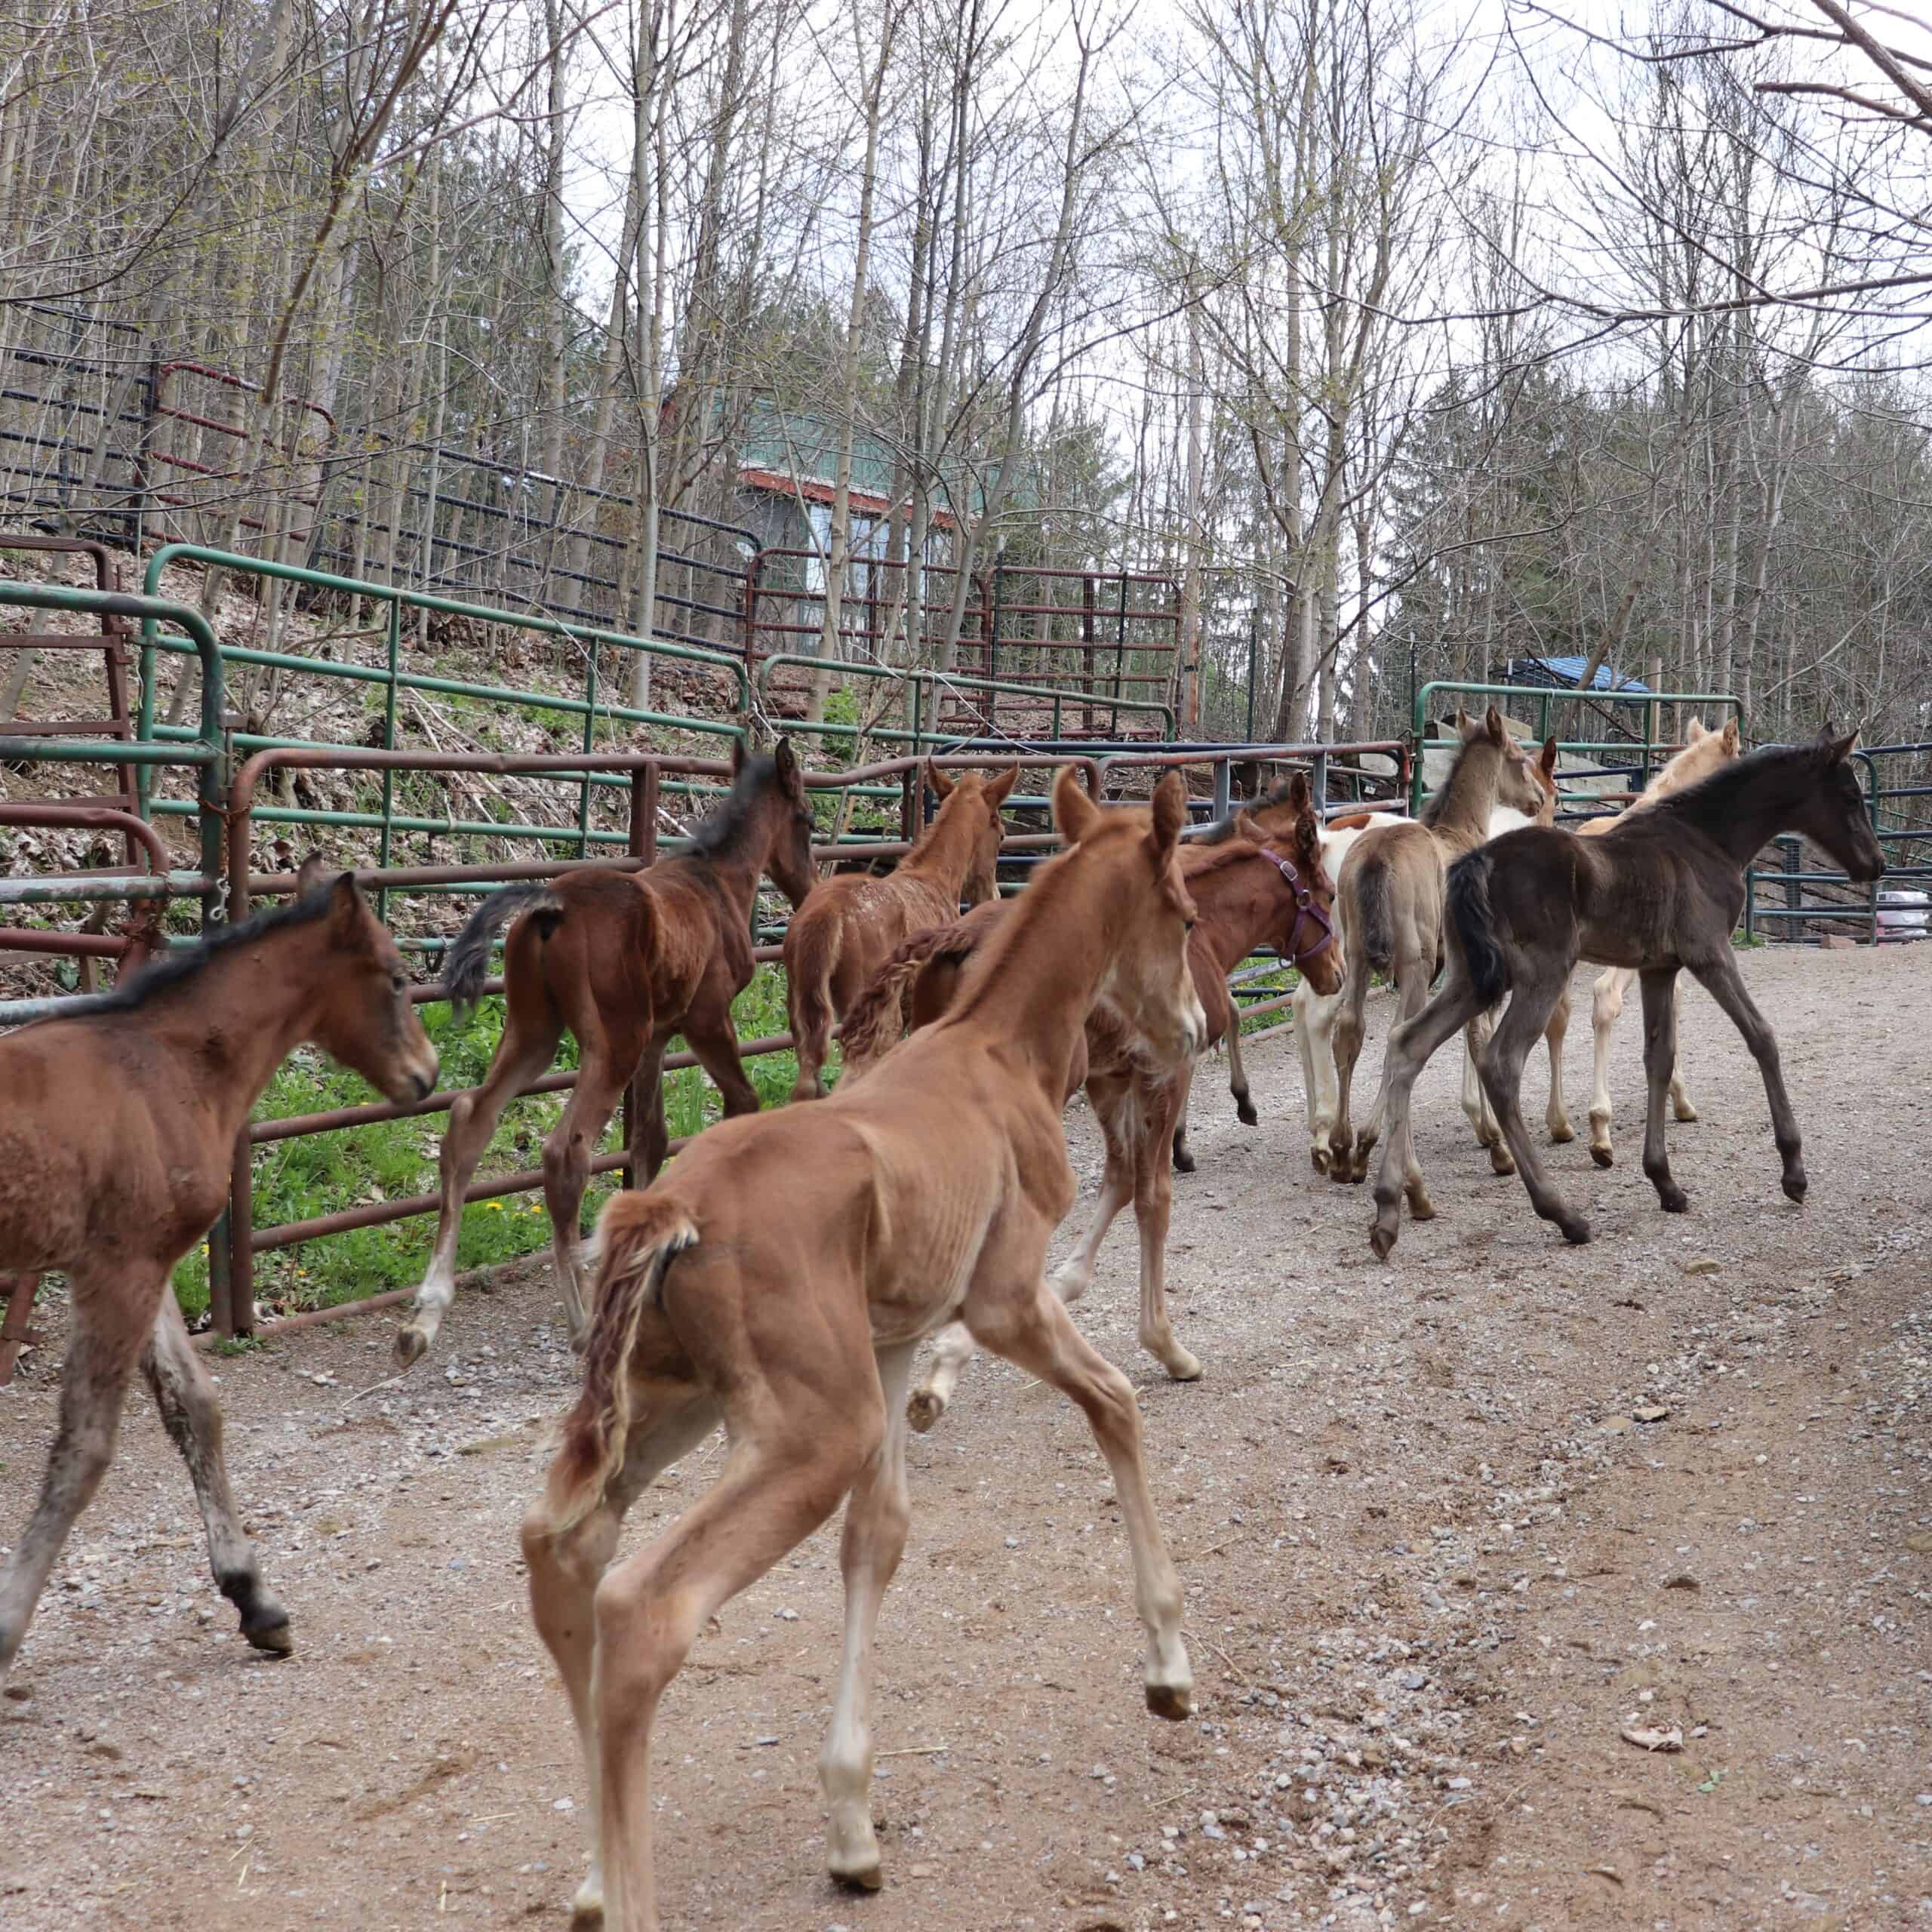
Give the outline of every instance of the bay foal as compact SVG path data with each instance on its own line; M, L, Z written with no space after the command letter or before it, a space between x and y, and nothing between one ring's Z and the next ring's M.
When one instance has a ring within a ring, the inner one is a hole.
M991 900L997 894L996 864L1002 838L1000 811L1020 774L1017 764L995 777L964 772L955 780L928 760L924 781L941 801L937 815L890 875L844 874L820 882L787 929L783 961L798 1070L793 1097L796 1101L823 1097L822 1069L829 1050L831 1029L896 946L914 933L957 918L963 897L970 906Z
M1589 1241L1590 1228L1553 1188L1523 1127L1518 1092L1524 1060L1580 958L1636 971L1643 990L1648 1107L1642 1164L1666 1212L1682 1212L1689 1204L1667 1163L1664 1105L1675 1053L1675 980L1687 968L1737 1026L1762 1073L1787 1196L1801 1201L1807 1189L1799 1131L1784 1087L1774 1035L1746 990L1730 942L1745 903L1744 871L1770 838L1791 832L1813 839L1857 883L1874 881L1885 869L1849 758L1857 735L1835 739L1827 728L1809 745L1764 747L1594 839L1538 826L1512 832L1457 863L1449 877L1449 971L1442 989L1421 1014L1395 1027L1389 1043L1389 1134L1376 1183L1371 1246L1385 1259L1397 1239L1401 1179L1410 1161L1411 1089L1422 1066L1458 1027L1510 990L1511 1002L1479 1063L1483 1081L1537 1212L1575 1244Z
M400 1105L420 1100L435 1088L438 1057L415 1015L401 956L346 872L328 885L315 860L301 869L297 901L165 959L85 1012L41 1020L0 1038L0 1271L66 1272L72 1305L57 1431L34 1512L0 1574L0 1681L8 1675L59 1550L112 1462L125 1392L137 1360L194 1483L217 1586L238 1609L242 1632L258 1649L285 1654L293 1647L287 1612L262 1582L257 1559L237 1518L223 1458L220 1409L171 1291L171 1272L225 1204L237 1139L271 1075L293 1047L311 1041Z
M1196 1051L1204 1022L1186 961L1189 905L1174 857L1186 802L1178 774L1162 782L1151 808L1101 809L1064 770L1054 789L1055 819L1072 849L1043 867L945 1018L822 1103L724 1122L700 1135L649 1191L617 1195L600 1221L597 1295L582 1390L522 1537L534 1619L566 1686L586 1761L596 1848L576 1907L621 1932L657 1927L649 1752L658 1703L709 1617L812 1533L849 1496L841 1546L847 1624L831 1727L820 1759L833 1875L870 1889L882 1881L870 1810L872 1649L880 1600L898 1564L907 1530L906 1383L919 1339L957 1317L986 1346L1071 1397L1084 1411L1113 1477L1135 1566L1149 1709L1171 1719L1189 1714L1192 1678L1180 1635L1181 1592L1150 1501L1132 1386L1081 1338L1041 1273L1048 1238L1075 1196L1060 1116L1088 1005L1104 992L1171 1064ZM731 1445L714 1486L642 1551L610 1566L624 1513L658 1473L723 1421Z
M484 900L449 948L444 980L451 1001L460 1008L481 996L492 937L504 927L505 1027L483 1084L455 1099L441 1150L438 1224L431 1260L395 1346L405 1367L431 1346L453 1299L465 1192L506 1106L549 1067L566 1029L578 1042L580 1066L568 1101L542 1150L545 1197L552 1224L554 1270L574 1343L586 1332L579 1251L579 1218L593 1154L626 1088L640 1077L645 1099L632 1125L632 1157L641 1179L655 1175L669 1149L661 1091L662 1063L672 1038L680 1032L721 1094L726 1117L757 1112L759 1100L742 1066L731 1006L754 975L751 917L761 876L768 875L796 908L812 888L811 810L790 743L781 740L771 755L754 755L734 743L731 794L691 834L691 850L640 871L586 867L545 884L511 887Z

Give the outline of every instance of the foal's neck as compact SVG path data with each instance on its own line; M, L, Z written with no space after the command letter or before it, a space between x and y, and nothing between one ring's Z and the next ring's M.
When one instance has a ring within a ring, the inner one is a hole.
M235 1134L283 1060L314 1024L318 990L333 963L314 924L302 924L264 934L258 943L215 955L189 977L154 995L128 1017L150 1039L191 1061L194 1069L189 1087L214 1110L226 1134Z
M963 804L955 808L950 798L897 869L903 876L915 876L932 883L954 900L958 899L973 856L973 832L969 814Z
M1503 753L1485 738L1466 743L1445 779L1442 791L1424 814L1423 823L1433 832L1454 839L1480 842L1487 836L1487 821L1497 801Z
M1263 848L1187 878L1188 890L1197 904L1198 921L1195 937L1226 969L1244 959L1268 931L1281 924L1287 883L1273 857Z

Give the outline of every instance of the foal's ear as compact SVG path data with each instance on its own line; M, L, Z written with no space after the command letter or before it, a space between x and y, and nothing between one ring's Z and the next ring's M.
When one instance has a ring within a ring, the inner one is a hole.
M1859 733L1855 731L1850 734L1832 742L1831 750L1831 762L1836 764L1847 759L1857 745Z
M319 890L329 876L329 866L321 854L315 852L309 854L302 863L297 874L296 896L300 898Z
M1740 748L1740 734L1738 720L1734 716L1727 721L1722 734L1723 749L1726 756L1734 758L1737 755Z
M1454 725L1458 734L1466 742L1472 739L1478 734L1478 727L1460 704L1454 715Z
M1487 708L1483 722L1483 731L1491 743L1499 747L1506 747L1509 741L1506 721L1498 709L1493 704Z
M1076 844L1091 832L1103 815L1101 808L1088 796L1081 783L1078 768L1070 764L1062 768L1056 779L1053 792L1053 814L1057 829L1068 846Z
M1307 774L1297 770L1290 777L1281 801L1291 809L1298 814L1306 812L1312 809L1312 794Z
M929 757L924 766L924 777L927 785L942 804L952 795L956 787L955 782L951 779Z
M1164 859L1174 849L1187 818L1187 800L1185 780L1179 770L1172 770L1155 789L1152 798L1153 844L1157 858Z
M1004 803L1013 789L1020 776L1020 767L1017 762L1002 773L987 780L984 786L984 794L995 813Z
M1558 740L1552 735L1546 739L1540 755L1540 769L1552 790L1558 758Z
M1700 718L1693 715L1685 725L1685 742L1687 748L1701 742L1709 734Z
M329 922L332 936L339 941L347 942L357 937L361 932L368 909L358 886L352 871L343 871L336 878L330 890Z
M780 737L774 753L775 770L782 783L789 790L795 792L802 792L802 774L795 752L789 737Z

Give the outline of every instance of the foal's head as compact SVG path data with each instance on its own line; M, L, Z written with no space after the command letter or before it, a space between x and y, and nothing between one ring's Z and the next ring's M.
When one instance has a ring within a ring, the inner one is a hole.
M1017 763L995 776L967 771L952 779L929 759L925 768L925 782L940 801L937 823L960 817L971 821L973 828L970 860L962 886L962 897L968 906L977 906L995 897L998 889L996 867L1004 834L1000 813L1020 774Z
M1295 964L1316 993L1325 997L1340 991L1343 980L1342 949L1333 943L1334 883L1322 864L1321 826L1306 776L1298 771L1257 808L1238 815L1237 833L1270 856L1286 857L1299 878L1300 888L1272 941L1284 961Z
M1133 1029L1152 1057L1177 1065L1199 1053L1208 1037L1208 1026L1190 971L1187 941L1197 911L1183 882L1178 861L1180 834L1188 818L1185 783L1179 771L1171 771L1155 790L1150 808L1103 809L1088 796L1073 767L1060 772L1053 793L1056 825L1069 846L1113 862L1104 923L1117 943L1108 972L1098 990Z
M329 880L320 857L311 856L297 873L297 893L303 900L328 900L316 921L324 957L315 974L316 1003L306 1036L339 1062L361 1075L392 1102L404 1106L426 1097L435 1087L439 1058L421 1024L410 994L411 979L401 955L390 934L367 903L349 871Z
M1481 798L1481 783L1489 771L1494 773L1495 791L1490 804L1511 808L1534 820L1548 796L1537 763L1510 737L1507 720L1494 704L1478 721L1458 712L1457 721L1462 746L1444 786L1423 815L1423 823L1434 825L1475 811ZM1487 819L1486 807L1478 814Z
M733 786L731 796L712 821L728 838L734 828L744 827L764 854L760 869L777 884L795 909L801 904L817 879L811 849L814 820L800 764L789 739L781 738L770 755L751 753L741 740L734 741L732 754Z
M1882 852L1870 823L1862 789L1849 760L1857 742L1857 733L1838 738L1827 721L1807 750L1812 761L1816 780L1807 786L1788 822L1790 829L1820 845L1855 882L1875 881L1886 870Z

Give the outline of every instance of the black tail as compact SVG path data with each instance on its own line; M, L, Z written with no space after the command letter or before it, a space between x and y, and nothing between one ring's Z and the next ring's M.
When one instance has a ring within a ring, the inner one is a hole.
M534 883L513 885L488 896L472 914L445 953L443 984L448 997L458 1013L476 1004L487 979L489 953L495 935L525 910L551 915L540 925L543 937L549 937L564 909L549 886Z
M1381 857L1366 855L1355 879L1355 906L1360 917L1364 956L1371 971L1386 975L1392 970L1394 958L1393 934L1389 904L1388 864Z
M1506 963L1497 939L1489 888L1493 862L1487 852L1479 850L1465 855L1450 868L1447 884L1447 912L1476 992L1487 1008L1500 1001L1509 984Z

